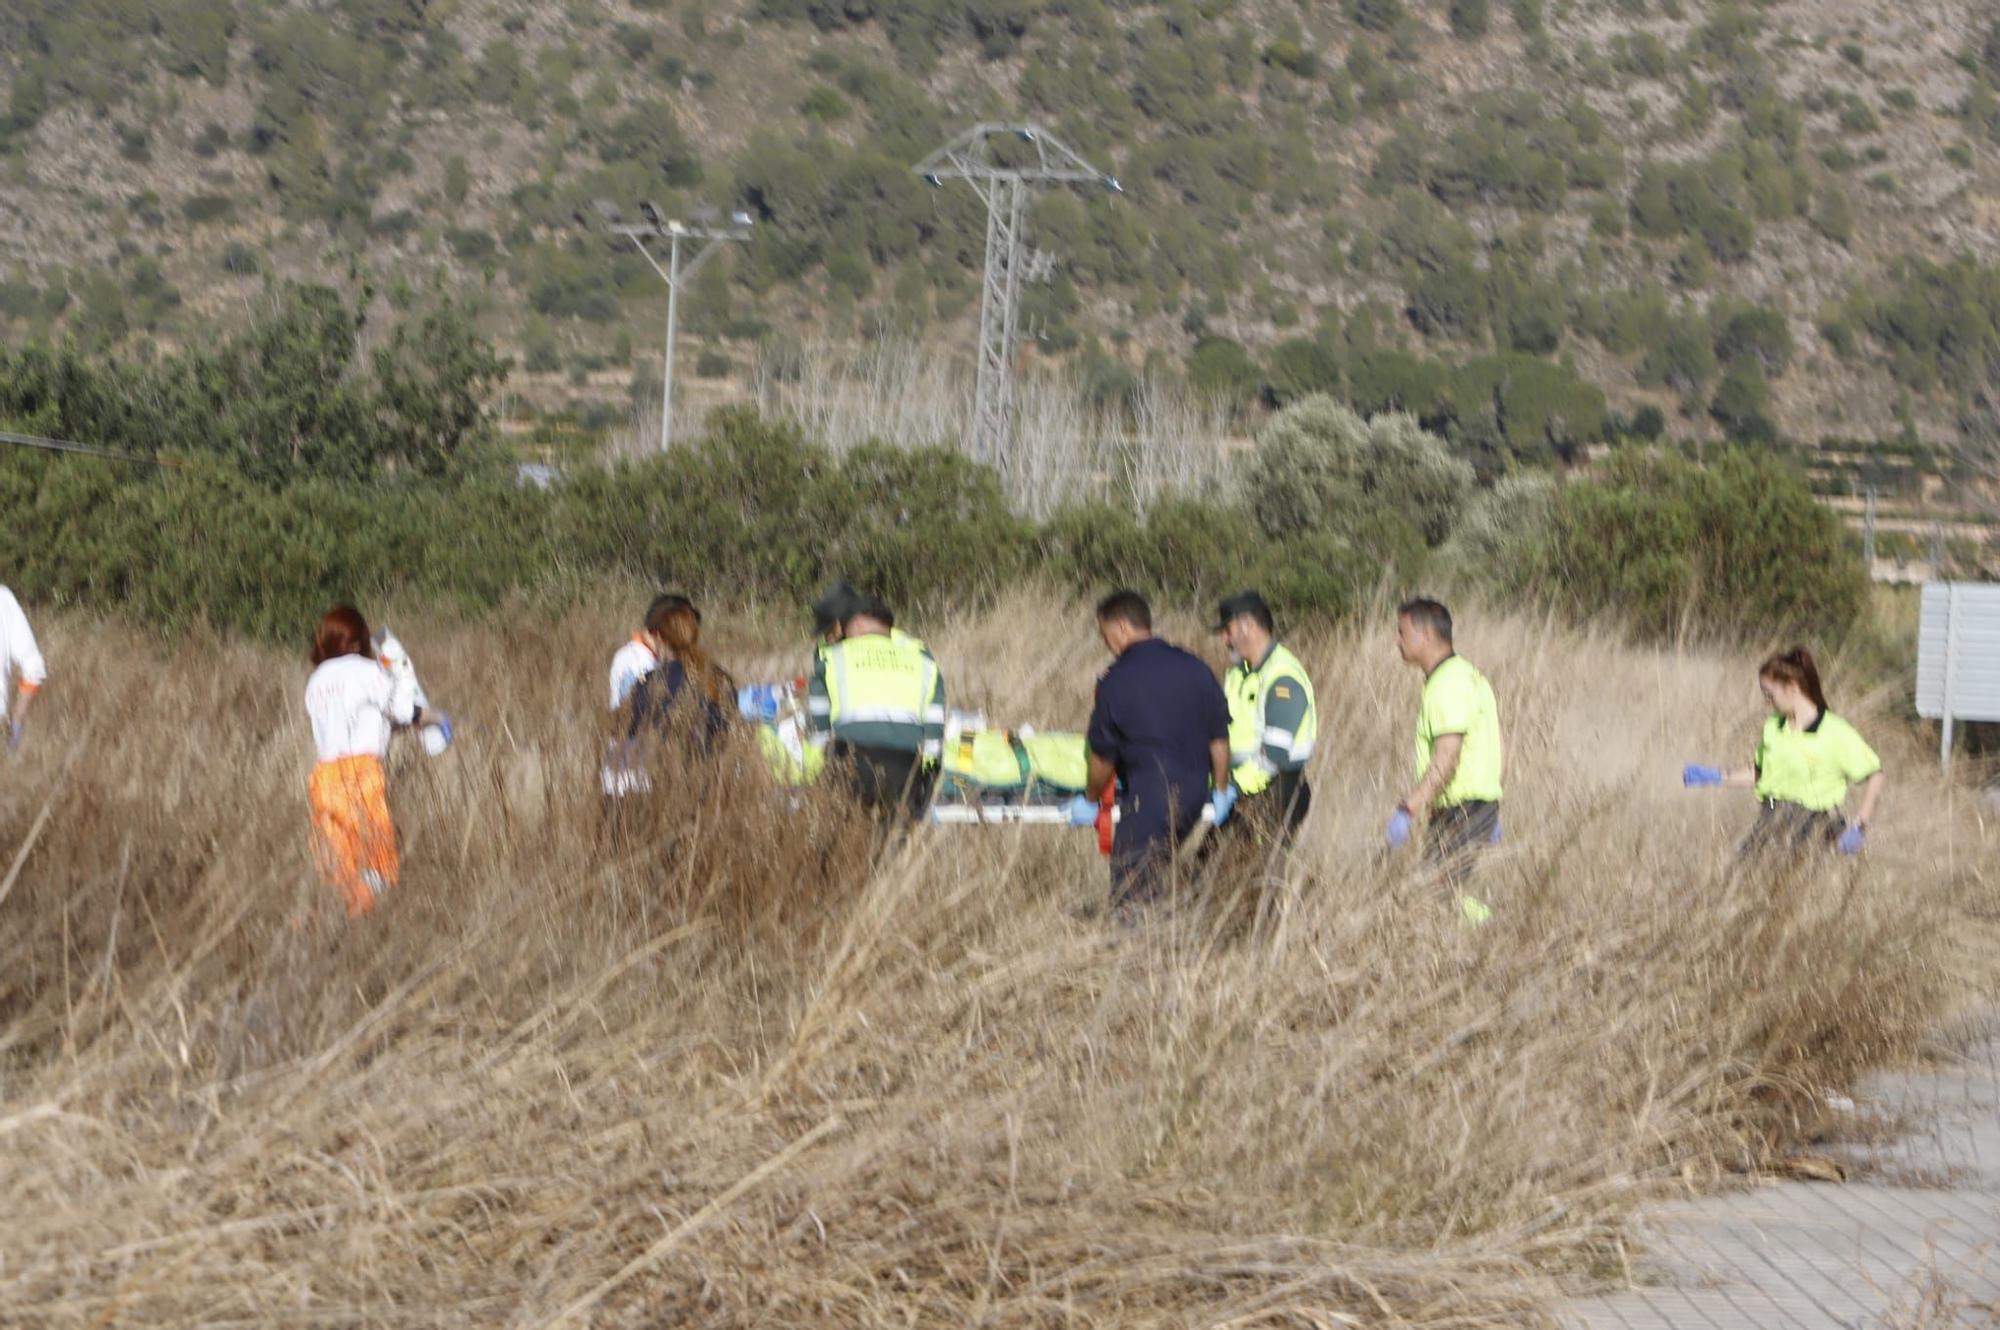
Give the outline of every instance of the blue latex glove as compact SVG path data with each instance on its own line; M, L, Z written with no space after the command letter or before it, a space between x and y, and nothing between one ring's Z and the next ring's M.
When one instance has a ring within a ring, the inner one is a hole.
M1064 808L1069 824L1074 827L1090 827L1095 826L1101 806L1080 793L1065 804Z
M1239 790L1232 784L1213 792L1210 803L1214 826L1221 827L1226 823L1239 797Z
M447 746L452 742L454 735L454 729L451 719L448 714L440 714L434 722L440 731Z
M11 717L7 745L8 752L18 751L24 736L24 721L18 717Z
M1683 781L1685 787L1718 786L1723 783L1723 773L1719 768L1697 764L1689 764L1684 768Z
M1408 845L1413 833L1413 818L1406 808L1398 807L1389 820L1386 830L1386 841L1391 848L1402 848Z
M745 720L767 722L775 719L779 710L782 693L781 685L773 684L754 684L739 688L737 697L739 713Z
M1495 827L1489 839L1489 844L1498 845L1502 843L1503 837L1503 825L1498 815L1496 815Z
M1854 856L1859 854L1863 847L1866 835L1865 827L1859 824L1852 824L1847 827L1837 842L1838 852L1845 856Z

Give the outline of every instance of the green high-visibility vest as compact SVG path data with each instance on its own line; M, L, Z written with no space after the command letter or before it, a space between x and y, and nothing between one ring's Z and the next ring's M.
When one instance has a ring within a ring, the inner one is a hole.
M913 752L935 762L941 755L945 710L942 676L936 662L919 641L878 634L849 638L824 650L818 658L807 705L811 729L858 746Z
M1275 641L1262 662L1253 666L1248 660L1228 670L1223 687L1229 703L1232 778L1240 793L1249 796L1263 792L1278 774L1302 770L1313 753L1317 732L1316 698L1305 668L1293 652Z

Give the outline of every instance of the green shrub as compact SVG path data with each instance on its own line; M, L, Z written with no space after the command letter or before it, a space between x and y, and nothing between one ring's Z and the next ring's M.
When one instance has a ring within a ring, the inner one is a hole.
M225 196L211 195L197 195L183 201L181 208L184 219L192 225L200 225L229 218L233 215L234 207L232 200Z
M1500 602L1531 590L1534 576L1550 562L1549 540L1560 483L1554 475L1544 470L1503 475L1494 485L1479 492L1466 507L1441 555L1445 566L1456 579Z
M1188 353L1186 364L1188 386L1195 392L1232 405L1246 404L1262 385L1263 375L1246 350L1231 338L1204 335Z
M1781 375L1789 365L1793 352L1793 342L1789 321L1779 311L1753 305L1723 312L1715 338L1716 358L1725 363L1732 363L1753 357L1766 375Z
M1266 397L1272 406L1282 407L1310 394L1338 392L1343 374L1337 352L1320 338L1294 337L1280 343L1270 353Z
M1278 38L1265 47L1262 58L1267 65L1275 66L1301 78L1311 78L1318 72L1318 60L1317 55L1293 38Z
M1560 605L1582 616L1620 616L1648 636L1669 637L1685 626L1768 640L1796 631L1838 637L1853 629L1865 610L1868 584L1853 541L1836 515L1816 501L1802 473L1768 456L1732 450L1704 465L1657 451L1624 450L1591 476L1562 488L1555 503L1547 563L1532 574Z
M799 112L809 119L829 122L844 119L851 113L852 108L838 89L828 85L819 85L810 91L799 105Z
M1451 0L1449 11L1449 22L1453 35L1462 40L1477 40L1487 35L1490 25L1489 0Z
M1405 16L1402 0L1347 0L1347 9L1350 19L1362 28L1377 32L1389 32L1400 24Z
M1756 358L1746 357L1731 364L1723 376L1710 406L1710 413L1723 428L1730 439L1748 442L1768 442L1775 438L1776 430L1768 416L1769 392L1763 368Z
M1839 114L1838 123L1841 129L1849 134L1870 135L1880 131L1880 123L1873 111L1857 97L1848 101Z
M1703 320L1691 315L1681 315L1670 322L1660 343L1647 351L1638 373L1642 382L1666 387L1685 396L1699 395L1714 374L1716 365L1712 335Z
M1282 540L1314 533L1350 531L1385 512L1395 514L1431 546L1442 542L1474 479L1471 467L1453 455L1443 440L1422 430L1413 416L1398 413L1366 420L1328 396L1309 396L1273 416L1258 433L1255 446L1238 465L1234 483L1258 529L1268 538Z
M454 228L447 228L444 234L445 243L455 258L465 262L482 263L492 259L497 253L499 247L491 234L481 230Z
M1566 365L1519 353L1477 358L1453 371L1449 388L1450 428L1461 449L1473 455L1475 465L1482 474L1495 474L1511 462L1546 463L1575 457L1585 444L1601 441L1606 437L1607 407L1602 389L1577 377Z

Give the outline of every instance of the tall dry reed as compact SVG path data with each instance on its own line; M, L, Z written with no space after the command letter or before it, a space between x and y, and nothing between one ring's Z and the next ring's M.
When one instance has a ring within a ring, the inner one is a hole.
M1495 922L1473 931L1377 837L1406 773L1417 684L1378 625L1300 640L1324 706L1314 817L1282 882L1226 875L1132 930L1090 916L1105 876L1086 833L922 829L874 864L865 832L830 798L787 809L742 753L704 777L668 774L654 806L613 834L598 806L601 669L642 599L497 629L396 620L462 738L441 761L399 750L391 776L406 865L403 889L351 928L308 868L301 660L207 640L161 655L110 624L57 616L43 625L55 677L28 746L0 776L0 1323L12 1325L1527 1325L1559 1294L1624 1270L1623 1219L1641 1199L1745 1171L1817 1128L1821 1093L1900 1055L1962 992L1995 903L1993 847L1966 796L1939 783L1921 746L1830 672L1836 702L1882 746L1894 780L1865 862L1774 874L1731 871L1747 800L1679 788L1680 763L1746 751L1760 718L1748 656L1650 652L1525 618L1464 613L1460 644L1497 684L1512 744L1506 843L1481 870ZM957 702L1046 728L1081 726L1102 659L1084 610L1023 592L978 619L923 624ZM795 627L709 610L717 656L744 678L790 675L805 652ZM1268 889L1261 922L1221 907Z
M1143 378L1129 406L1092 404L1069 374L1054 367L1024 370L1017 381L1017 433L1009 454L999 459L978 454L972 438L972 369L962 359L920 344L888 340L853 350L819 342L759 360L751 375L750 398L765 414L796 420L838 453L873 440L900 447L946 446L998 468L1009 496L1020 510L1041 518L1063 503L1092 498L1129 505L1141 512L1174 495L1197 494L1222 479L1229 455L1230 421L1226 410L1156 378Z

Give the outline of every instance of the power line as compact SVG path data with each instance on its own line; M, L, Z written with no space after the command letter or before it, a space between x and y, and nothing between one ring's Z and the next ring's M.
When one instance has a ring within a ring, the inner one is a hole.
M166 467L172 464L159 458L137 455L74 442L0 431L0 443L27 448L53 452L96 457L135 464Z

